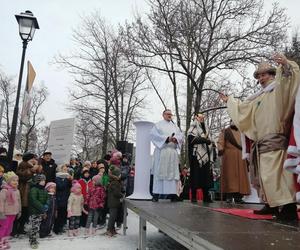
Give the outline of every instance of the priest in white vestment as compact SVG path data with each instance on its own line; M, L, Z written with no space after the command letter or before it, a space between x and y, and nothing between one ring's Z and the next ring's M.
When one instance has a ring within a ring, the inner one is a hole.
M171 110L167 109L163 113L163 120L155 124L150 133L151 140L155 147L152 174L153 172L153 201L158 201L159 194L169 195L172 201L177 201L177 191L178 183L180 179L179 170L179 156L180 150L183 140L183 134L179 128L172 120L172 114Z

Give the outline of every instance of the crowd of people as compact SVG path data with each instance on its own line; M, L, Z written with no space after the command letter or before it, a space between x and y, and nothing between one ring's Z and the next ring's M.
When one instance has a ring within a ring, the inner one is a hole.
M52 232L58 235L67 232L70 237L79 235L81 227L85 228L84 235L94 235L97 229L106 229L105 235L112 237L117 234L117 230L121 228L123 221L122 199L133 192L134 165L131 166L129 157L116 150L109 152L102 160L81 162L77 157L71 157L70 162L58 166L52 157L52 153L47 151L39 158L35 154L28 152L23 154L15 150L13 162L9 163L6 149L2 147L0 151L0 249L9 249L9 238L28 234L30 246L38 249L38 239L51 236Z
M190 126L187 131L187 155L189 167L184 166L180 169L179 155L184 139L183 131L172 121L172 112L168 108L162 112L163 120L155 124L150 133L150 138L155 148L153 155L150 190L153 196L153 203L166 198L173 202L189 199L194 203L198 201L198 189L202 190L203 202L213 202L209 191L214 187L216 176L212 166L221 160L221 193L225 193L227 202L243 202L242 197L250 194L250 182L257 190L261 200L266 205L260 210L255 210L254 214L272 214L277 220L298 221L296 201L296 190L297 186L295 176L284 167L299 174L300 154L295 153L287 158L287 148L297 147L297 141L300 141L299 126L300 91L297 95L300 76L298 65L282 55L276 54L273 59L278 65L277 69L268 63L259 64L254 73L254 77L262 87L261 91L243 101L220 93L220 99L226 102L231 121L229 126L221 130L217 142L213 141L206 128L204 114L196 113ZM77 158L71 158L69 163L57 166L50 152L46 151L40 159L31 153L15 152L13 162L9 163L6 157L6 148L0 148L0 236L2 249L8 249L8 237L28 233L30 245L36 249L38 245L38 237L47 237L53 232L58 235L65 232L67 226L69 236L76 236L80 233L79 228L84 226L86 235L94 235L97 229L107 227L106 235L110 237L116 235L116 230L121 227L123 219L122 199L133 192L134 166L131 166L129 157L114 149L101 160L81 163ZM27 233L24 225L29 224ZM109 213L108 223L105 222Z

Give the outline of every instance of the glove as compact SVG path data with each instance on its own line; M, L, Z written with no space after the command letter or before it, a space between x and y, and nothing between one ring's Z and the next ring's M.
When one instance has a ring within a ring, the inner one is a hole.
M43 207L43 212L47 213L45 212L47 212L49 207L48 206L46 203Z
M72 217L73 214L72 214L71 210L68 210L67 216L68 218Z
M87 204L83 204L85 205L83 206L84 210L89 211L89 206Z

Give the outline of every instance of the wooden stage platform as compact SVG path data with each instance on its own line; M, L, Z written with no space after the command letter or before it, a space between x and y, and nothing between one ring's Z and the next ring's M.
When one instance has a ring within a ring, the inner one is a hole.
M300 229L298 224L288 225L279 224L273 221L253 220L225 214L211 210L210 207L228 207L228 205L217 202L213 203L208 206L202 205L202 203L197 204L193 204L189 202L171 202L168 200L158 202L131 200L125 199L124 206L125 210L129 209L138 214L140 218L138 250L146 250L146 222L150 223L180 243L188 249L200 250L205 249L247 250L275 250L280 249L289 250L300 249ZM233 206L241 208L258 207L244 204ZM124 234L126 234L126 216L124 216Z

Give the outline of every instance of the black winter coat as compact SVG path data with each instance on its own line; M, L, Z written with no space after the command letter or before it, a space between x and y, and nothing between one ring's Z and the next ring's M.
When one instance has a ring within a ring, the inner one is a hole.
M56 185L56 201L57 207L67 207L68 199L70 194L70 190L72 185L72 182L68 179L66 178L56 177L55 181Z
M41 159L41 164L43 168L43 173L46 177L46 183L51 182L55 182L56 175L56 171L57 165L55 162L55 160L51 159L50 161L46 161L43 159Z
M203 188L208 189L213 187L213 176L211 168L211 163L209 162L203 165L199 163L196 156L194 155L193 154L193 146L196 144L210 144L210 140L207 139L202 137L196 137L192 135L188 135L188 153L190 169L190 184L192 189Z
M122 187L120 180L112 179L111 178L109 185L108 184L107 198L107 204L108 208L118 208L121 204L120 200L123 196L121 191Z

